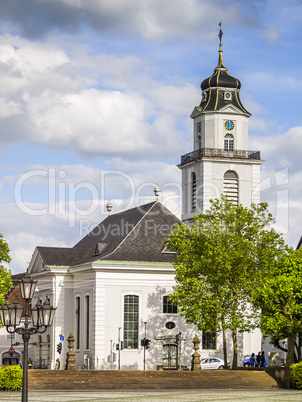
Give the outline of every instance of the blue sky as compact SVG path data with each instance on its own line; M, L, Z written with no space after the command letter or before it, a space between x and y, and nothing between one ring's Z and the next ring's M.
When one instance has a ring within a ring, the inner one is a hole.
M241 80L241 100L252 116L249 120L249 149L260 150L263 159L261 200L269 202L271 211L277 220L277 229L283 233L288 244L295 247L301 235L302 220L301 216L302 196L301 182L302 120L300 109L302 88L301 69L301 32L302 2L297 0L220 1L206 0L102 0L5 1L1 0L0 29L0 205L1 231L10 245L12 261L10 265L13 273L24 272L36 246L72 246L107 215L104 206L110 198L115 212L154 199L153 189L158 182L162 190L162 202L176 214L180 216L180 170L176 167L181 155L193 150L191 112L201 99L200 83L213 72L218 60L218 23L222 20L224 62L230 74Z

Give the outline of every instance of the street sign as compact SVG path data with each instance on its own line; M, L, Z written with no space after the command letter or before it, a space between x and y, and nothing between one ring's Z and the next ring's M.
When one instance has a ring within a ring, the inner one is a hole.
M13 346L11 346L8 351L9 355L12 357L15 352L15 348L14 350Z
M60 335L60 341L64 341L64 336Z

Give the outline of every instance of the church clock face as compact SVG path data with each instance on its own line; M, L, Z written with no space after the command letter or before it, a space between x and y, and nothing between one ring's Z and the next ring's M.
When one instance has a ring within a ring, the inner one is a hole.
M230 120L228 120L227 122L226 120L225 127L226 129L230 131L233 130L234 126L234 122Z

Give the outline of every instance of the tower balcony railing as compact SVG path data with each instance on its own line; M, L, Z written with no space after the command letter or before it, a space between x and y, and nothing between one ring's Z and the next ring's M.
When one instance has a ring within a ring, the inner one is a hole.
M260 151L243 150L239 150L227 151L223 149L211 148L203 148L196 150L181 156L181 162L180 166L189 163L193 162L203 157L231 158L234 159L249 159L260 160Z

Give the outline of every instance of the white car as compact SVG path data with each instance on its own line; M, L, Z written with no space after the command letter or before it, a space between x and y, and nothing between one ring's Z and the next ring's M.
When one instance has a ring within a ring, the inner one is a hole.
M224 369L224 361L218 358L214 357L212 358L207 358L202 360L201 363L201 370L221 369Z

